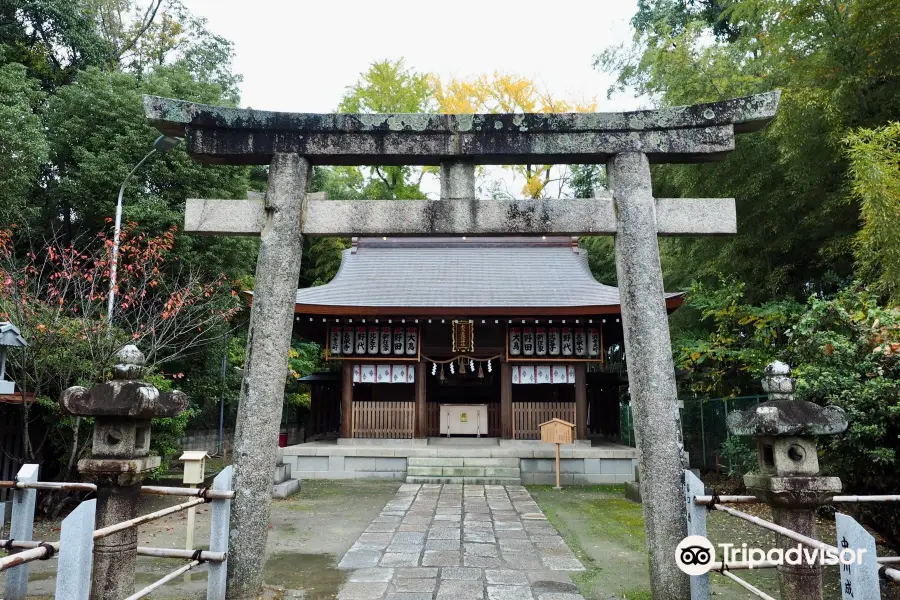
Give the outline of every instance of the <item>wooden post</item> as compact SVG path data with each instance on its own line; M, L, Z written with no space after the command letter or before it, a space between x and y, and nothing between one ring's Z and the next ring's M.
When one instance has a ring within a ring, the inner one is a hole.
M342 366L343 370L342 374L341 405L341 437L345 438L349 438L353 437L352 424L352 407L353 385L353 364L349 361L344 361Z
M556 485L554 489L559 490L561 489L560 480L560 444L558 441L555 445L555 456L556 478Z
M195 519L196 513L196 506L192 506L187 509L186 520L186 535L185 550L193 550L194 542ZM188 571L184 576L184 582L191 582L191 575ZM189 484L188 488L195 488L196 484Z
M576 414L575 418L576 430L576 440L587 440L586 428L587 414L586 382L586 370L585 363L580 362L575 364L575 394Z
M427 434L427 428L426 383L427 371L425 361L421 361L415 365L415 430L414 437L419 438L425 438Z
M500 375L501 379L500 390L501 395L500 404L501 437L504 439L512 439L513 435L512 418L513 420L512 401L511 366L505 361L500 363Z

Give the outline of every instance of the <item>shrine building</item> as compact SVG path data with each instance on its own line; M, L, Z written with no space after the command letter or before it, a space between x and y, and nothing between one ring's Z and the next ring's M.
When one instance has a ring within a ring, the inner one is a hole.
M552 237L486 238L354 238L351 249L345 250L335 279L321 286L297 290L294 334L323 346L327 360L340 364L340 373L316 374L304 379L310 384L312 401L306 435L310 440L339 436L339 444L361 446L377 439L380 446L393 439L405 447L402 440L464 445L501 444L508 440L540 440L539 424L557 418L573 423L580 447L625 448L630 458L634 449L617 445L620 433L619 401L627 388L618 289L597 282L590 271L586 251L578 247L577 238ZM673 311L682 301L681 294L668 294L666 308Z

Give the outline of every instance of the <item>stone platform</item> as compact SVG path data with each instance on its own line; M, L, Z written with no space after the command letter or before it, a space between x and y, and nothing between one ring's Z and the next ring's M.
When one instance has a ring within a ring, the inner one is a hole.
M494 438L432 438L428 439L342 439L335 442L312 442L283 448L284 462L290 466L292 475L301 479L384 479L400 481L446 483L490 483L492 479L505 479L496 483L551 484L555 482L555 446L537 441L501 440ZM638 452L634 448L608 442L582 441L561 448L561 483L565 485L622 484L634 480L634 467ZM423 477L440 478L431 480L417 479ZM452 459L448 460L414 460L410 459Z

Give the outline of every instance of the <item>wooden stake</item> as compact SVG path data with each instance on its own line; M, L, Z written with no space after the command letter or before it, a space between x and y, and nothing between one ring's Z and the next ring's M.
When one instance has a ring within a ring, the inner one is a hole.
M555 490L561 490L560 479L560 444L558 441L555 445L555 454L556 476L556 483Z

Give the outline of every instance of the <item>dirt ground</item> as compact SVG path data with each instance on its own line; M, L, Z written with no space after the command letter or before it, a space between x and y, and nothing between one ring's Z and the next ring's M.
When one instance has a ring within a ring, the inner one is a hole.
M334 599L347 573L336 569L337 562L397 490L400 483L373 481L304 481L301 492L288 499L275 501L273 505L264 580L275 588L291 590L284 595L312 600ZM168 548L183 548L186 516L181 513L140 526L138 545ZM190 581L180 578L151 593L151 598L189 599L205 598L206 580L205 568L190 573ZM53 598L56 582L56 560L32 563L30 571L29 598ZM144 587L182 565L181 560L137 557L136 588ZM206 548L209 535L209 508L201 507L197 513L195 538L198 547ZM59 521L36 522L35 539L54 540L59 539ZM138 513L143 514L178 503L178 499L146 496Z

